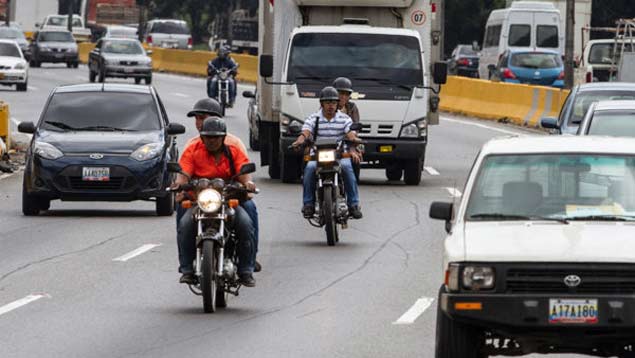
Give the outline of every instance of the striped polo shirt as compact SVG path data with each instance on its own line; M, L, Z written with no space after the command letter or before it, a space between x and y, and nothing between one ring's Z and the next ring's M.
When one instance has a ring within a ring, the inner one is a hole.
M335 138L339 141L351 130L350 128L353 123L352 119L349 116L338 110L335 115L331 120L327 120L323 115L322 108L319 111L309 116L305 121L302 130L308 130L313 136L315 133L316 118L319 122L318 126L318 138Z

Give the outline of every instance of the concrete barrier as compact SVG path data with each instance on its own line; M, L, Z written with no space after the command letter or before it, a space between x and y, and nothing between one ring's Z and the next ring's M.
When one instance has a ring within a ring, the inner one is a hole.
M207 76L207 63L216 57L215 52L203 51L193 51L187 50L167 49L155 47L147 48L152 50L153 69L156 71L163 71L190 75ZM238 54L232 54L232 58L240 65L237 78L241 82L256 83L258 76L258 58L254 56ZM93 50L95 45L91 43L79 43L79 54L80 62L87 63L88 59L88 54Z
M11 148L11 131L10 124L9 107L7 103L0 101L0 137L6 145L7 148Z
M453 76L448 76L448 82L442 88L440 96L441 100L440 106L441 110L468 115L484 119L508 121L518 125L533 127L540 127L540 118L548 116L556 117L566 98L569 91L549 87L524 85L490 81Z

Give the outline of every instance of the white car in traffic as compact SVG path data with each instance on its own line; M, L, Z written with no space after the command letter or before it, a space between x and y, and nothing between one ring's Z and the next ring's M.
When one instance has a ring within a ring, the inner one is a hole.
M19 46L15 41L0 39L0 85L9 86L16 85L16 89L19 91L27 91L28 75L28 64Z
M614 136L623 137L635 137L635 100L618 100L614 101L601 101L592 103L586 113L578 129L578 135Z
M469 177L460 204L434 202L429 213L432 218L445 220L447 233L443 261L445 280L439 291L437 321L436 358L480 358L489 356L564 353L574 353L602 356L632 357L635 349L635 173L635 139L582 136L536 136L498 139L488 142L479 153Z

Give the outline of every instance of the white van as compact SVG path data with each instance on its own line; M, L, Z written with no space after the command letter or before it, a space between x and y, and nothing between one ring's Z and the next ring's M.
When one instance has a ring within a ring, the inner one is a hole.
M532 1L519 1L512 3L510 8L495 10L491 12L487 22L484 40L480 56L479 73L480 78L487 79L491 78L489 66L496 65L501 54L508 50L533 50L537 51L548 50L554 50L564 54L564 32L562 28L560 11L551 3Z

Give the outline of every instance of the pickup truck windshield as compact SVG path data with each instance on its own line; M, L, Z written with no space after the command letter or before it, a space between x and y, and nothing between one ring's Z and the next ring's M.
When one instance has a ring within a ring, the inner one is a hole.
M569 154L556 153L540 155L493 155L485 158L470 196L465 220L474 221L531 220L540 218L574 220L583 218L590 220L635 220L635 156L626 155Z
M307 33L296 35L293 40L289 63L287 80L292 81L299 79L333 79L340 76L349 77L354 83L360 83L356 80L374 79L376 86L396 85L417 86L423 86L423 76L421 58L421 52L418 39L412 36L369 34L341 33Z
M66 16L62 16L64 17L50 17L47 22L46 25L51 26L67 26L68 21L68 17ZM72 22L72 26L75 27L83 27L82 21L78 18L74 18Z

